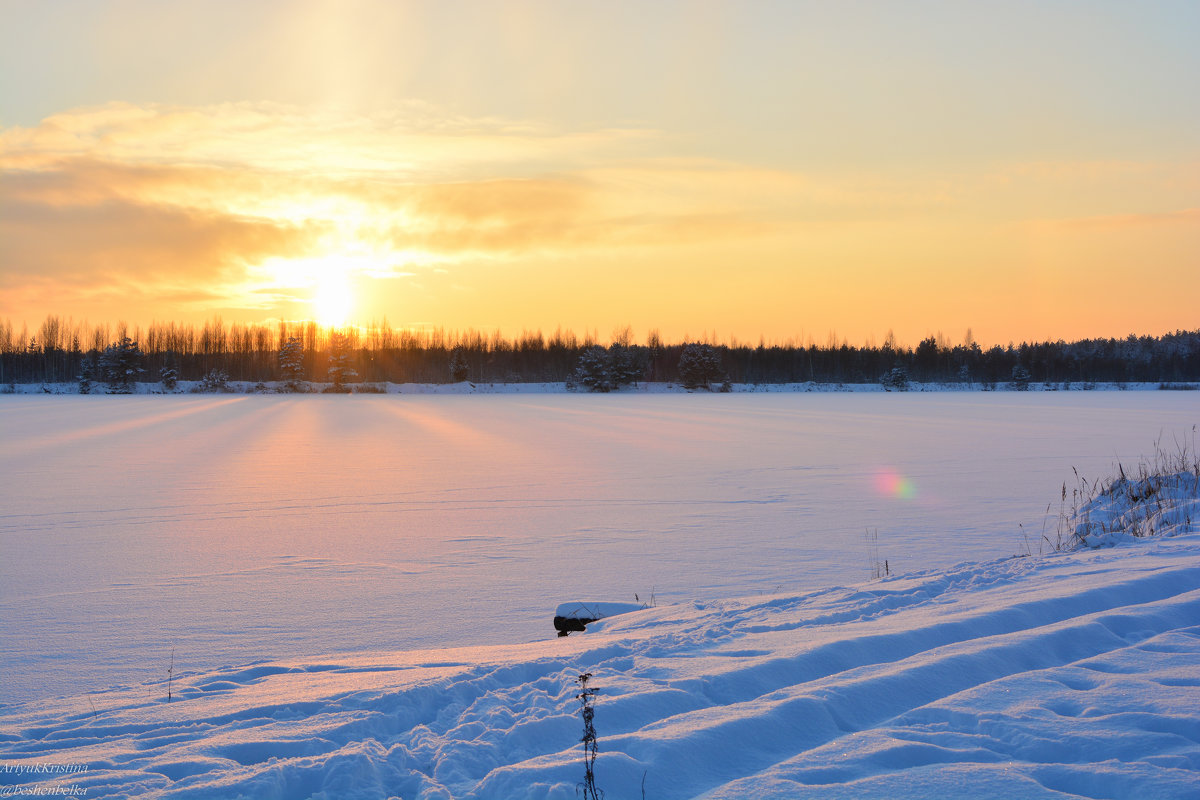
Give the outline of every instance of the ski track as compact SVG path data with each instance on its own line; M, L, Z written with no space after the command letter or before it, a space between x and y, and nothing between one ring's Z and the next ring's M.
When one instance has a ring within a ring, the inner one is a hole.
M850 797L1195 798L1200 779L1200 537L1190 535L1112 549L971 564L795 595L665 606L612 618L568 639L512 646L376 654L251 665L176 677L168 704L165 683L12 707L0 727L0 760L88 764L88 771L40 784L87 787L87 797L338 797L573 798L582 773L574 677L592 671L600 749L596 778L609 797L638 797L644 774L647 798Z

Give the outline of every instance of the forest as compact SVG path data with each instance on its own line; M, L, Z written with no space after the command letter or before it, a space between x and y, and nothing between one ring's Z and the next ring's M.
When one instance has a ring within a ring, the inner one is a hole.
M136 382L222 380L256 382L300 381L349 383L560 382L598 390L644 381L718 383L890 383L901 389L907 381L982 384L985 388L1014 381L1065 384L1100 382L1156 382L1171 384L1200 381L1200 330L1120 338L1021 343L983 348L968 336L958 345L931 335L912 347L897 345L890 333L883 345L853 346L832 336L828 343L665 342L654 330L639 344L628 329L615 332L609 344L601 346L594 334L582 337L560 330L547 337L537 330L512 338L477 331L411 330L393 328L384 323L335 330L310 322L259 324L225 323L218 318L199 325L155 322L147 327L90 325L50 316L35 330L0 320L0 385L102 381L103 366L120 350L128 377Z

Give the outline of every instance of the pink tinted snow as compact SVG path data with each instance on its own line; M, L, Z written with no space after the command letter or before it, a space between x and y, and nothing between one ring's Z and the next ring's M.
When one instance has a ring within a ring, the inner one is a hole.
M1090 475L1106 475L1118 458L1130 463L1162 435L1187 432L1195 421L1195 400L1180 392L1076 393L524 395L454 396L0 396L0 624L4 638L0 703L105 689L157 679L174 649L179 669L195 671L322 652L492 644L553 637L553 607L565 598L590 596L630 602L655 593L660 603L847 584L870 577L875 554L864 531L878 531L878 556L895 572L1024 552L1021 524L1036 551L1045 510L1073 466ZM883 470L902 477L913 491L879 494L874 484Z

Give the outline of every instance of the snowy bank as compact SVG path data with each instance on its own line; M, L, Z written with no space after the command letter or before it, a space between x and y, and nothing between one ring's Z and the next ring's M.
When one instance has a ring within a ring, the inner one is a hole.
M1200 527L1200 469L1159 474L1145 474L1134 478L1122 477L1115 481L1099 496L1087 502L1074 516L1072 525L1074 541L1085 547L1110 546L1135 539L1156 536L1174 536L1196 532Z
M143 795L176 798L574 798L583 773L574 678L587 671L599 693L594 717L599 738L598 785L612 798L648 798L1156 797L1195 798L1200 779L1200 535L1145 539L1128 546L958 565L844 588L644 609L602 621L569 638L503 647L372 654L266 663L175 677L152 685L6 708L0 727L1 782L26 788L81 787L89 798ZM19 771L38 763L87 767L67 775Z

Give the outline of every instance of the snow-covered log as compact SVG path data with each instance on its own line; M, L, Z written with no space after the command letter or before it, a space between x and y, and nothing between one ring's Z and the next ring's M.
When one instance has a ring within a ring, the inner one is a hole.
M607 617L639 610L647 606L635 603L598 601L571 601L560 604L555 610L554 625L560 636L565 636L574 631L583 631L588 624Z

